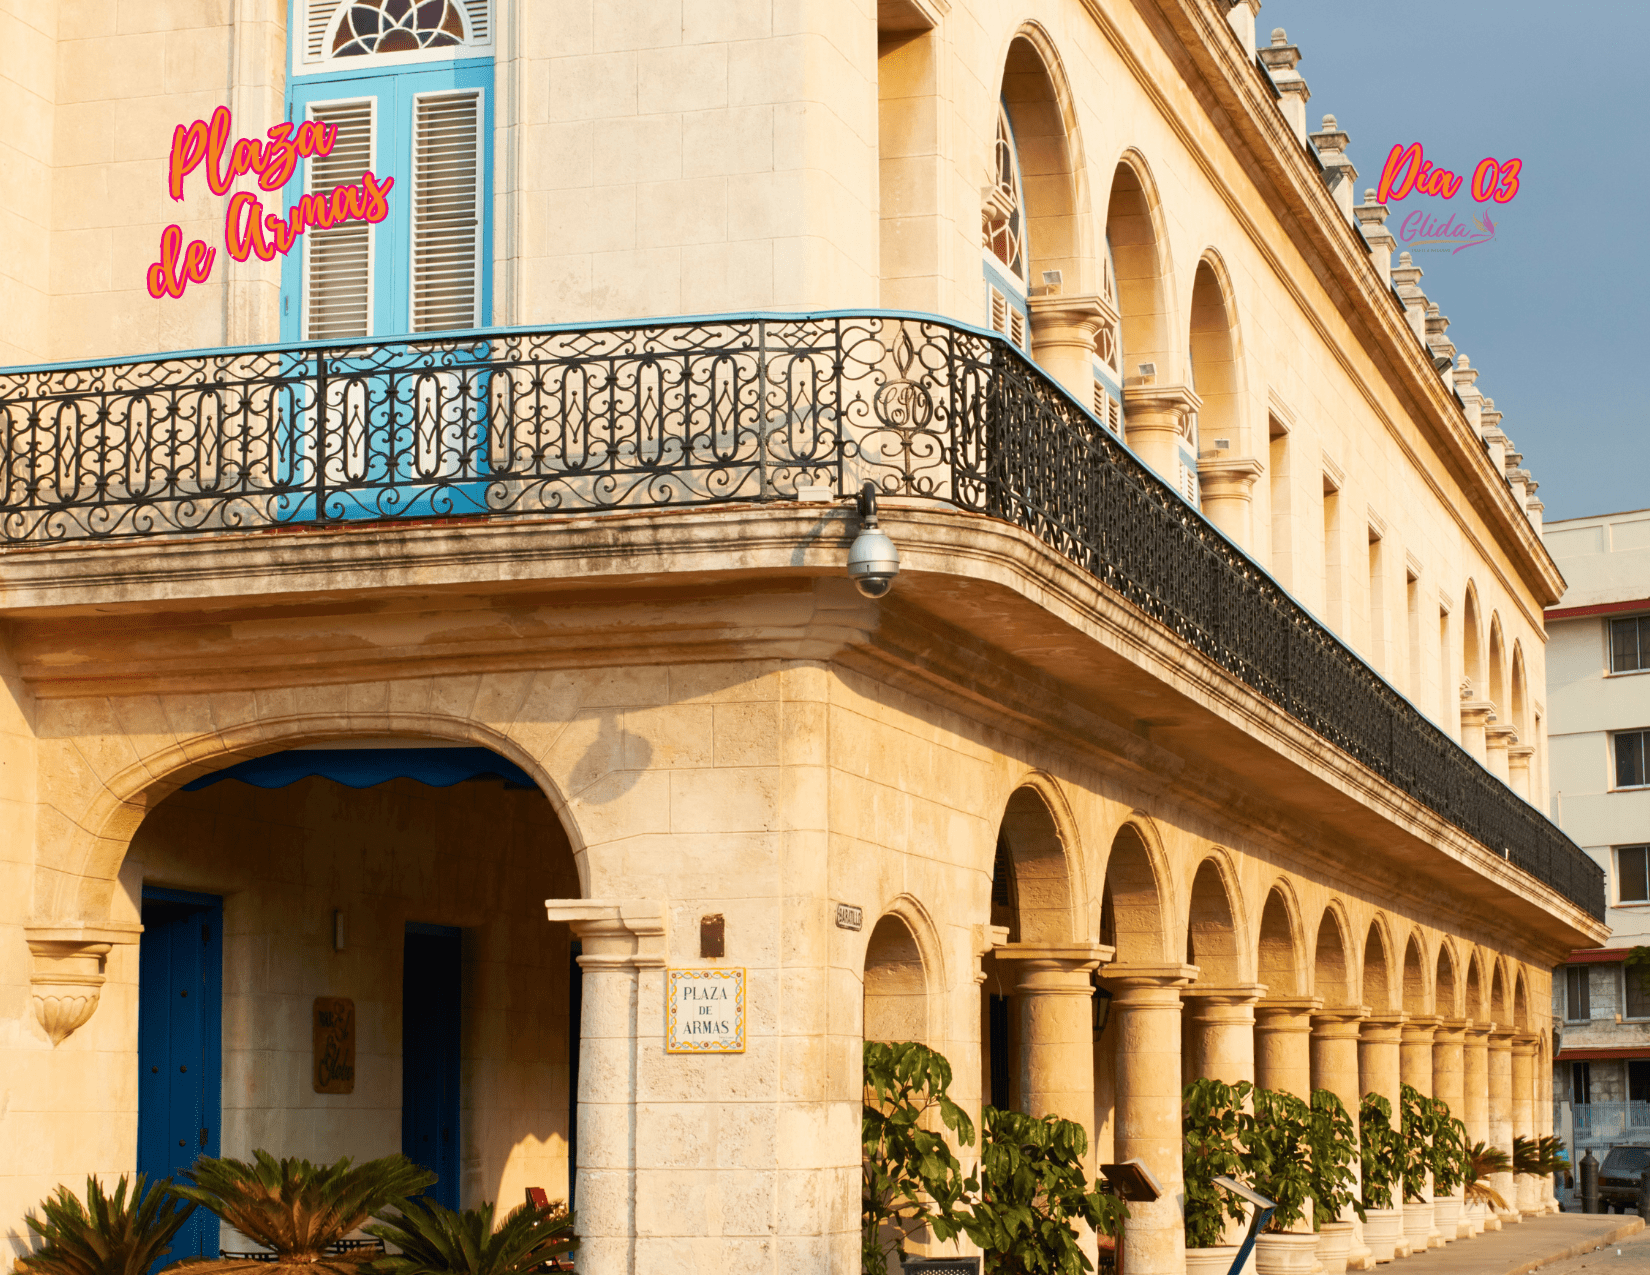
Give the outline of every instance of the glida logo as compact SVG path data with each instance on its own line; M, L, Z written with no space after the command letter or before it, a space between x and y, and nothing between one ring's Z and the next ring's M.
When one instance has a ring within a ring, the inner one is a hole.
M1412 193L1453 200L1466 184L1466 179L1427 160L1420 142L1393 146L1386 159L1375 201L1402 200ZM1410 210L1398 227L1398 241L1407 249L1420 248L1454 253L1494 241L1497 227L1487 210L1471 219L1471 225L1457 222L1454 212L1442 219L1423 209ZM1475 202L1511 203L1520 189L1522 162L1518 157L1503 162L1487 156L1474 168L1469 189Z

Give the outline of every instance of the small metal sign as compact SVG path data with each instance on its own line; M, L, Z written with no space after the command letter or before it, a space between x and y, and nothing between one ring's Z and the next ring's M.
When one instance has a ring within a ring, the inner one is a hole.
M315 1093L334 1094L351 1094L354 1088L356 1052L355 1011L352 999L321 997L313 1001L313 1089Z
M745 969L667 969L666 1051L673 1053L741 1053L745 1051L746 1030Z
M853 931L858 931L862 929L863 919L863 911L861 907L839 903L836 907L835 923L838 928Z

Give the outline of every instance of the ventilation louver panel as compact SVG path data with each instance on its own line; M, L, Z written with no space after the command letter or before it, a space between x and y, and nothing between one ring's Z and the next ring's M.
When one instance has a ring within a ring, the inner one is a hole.
M470 327L479 323L481 219L480 129L481 99L477 93L418 98L414 109L412 243L412 331L432 331Z
M351 221L328 229L310 228L305 235L306 339L360 338L370 334L370 297L372 277L372 229L365 221ZM364 172L373 167L373 100L320 104L310 107L309 118L337 125L338 136L330 155L307 160L306 191L324 196L338 185L360 182Z

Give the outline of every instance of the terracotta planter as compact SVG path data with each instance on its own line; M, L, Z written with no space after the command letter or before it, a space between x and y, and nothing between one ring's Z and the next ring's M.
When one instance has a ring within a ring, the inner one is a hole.
M1403 1216L1401 1210L1393 1208L1380 1209L1368 1208L1362 1236L1377 1263L1390 1262L1395 1259L1397 1247L1403 1238Z
M1238 1245L1195 1248L1188 1248L1185 1252L1187 1275L1225 1275L1229 1271L1238 1251Z
M1311 1275L1317 1268L1318 1235L1308 1232L1263 1232L1257 1239L1255 1250L1255 1269L1258 1275Z
M1353 1223L1349 1221L1323 1223L1318 1235L1317 1258L1325 1275L1344 1275L1353 1235Z
M1447 1243L1463 1237L1462 1222L1462 1199L1457 1196L1436 1198L1433 1205L1436 1229ZM1470 1229L1465 1233L1470 1237Z
M1429 1203L1417 1203L1405 1201L1402 1209L1404 1238L1408 1241L1411 1254L1419 1254L1426 1251L1429 1246L1429 1238L1433 1229L1433 1206Z

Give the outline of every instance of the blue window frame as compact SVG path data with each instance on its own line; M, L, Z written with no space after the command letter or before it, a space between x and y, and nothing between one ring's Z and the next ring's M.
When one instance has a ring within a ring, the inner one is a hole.
M280 333L284 341L351 336L385 337L457 327L486 326L491 320L491 138L493 134L493 59L471 59L383 66L296 77L289 88L287 118L294 122L329 115L359 120L370 132L365 158L380 183L392 177L387 218L370 226L357 223L351 232L365 244L365 268L329 274L327 283L309 278L315 231L301 235L283 262ZM429 146L415 147L418 122L441 114L433 108L472 102L478 124L473 173L476 256L473 311L468 304L428 307L430 288L452 295L454 253L419 253L419 237L443 219L434 182L419 190L420 166L450 161L450 154L431 160ZM347 295L341 301L347 313L330 328L317 322L311 306L328 286L347 294L364 291L358 320ZM287 189L284 212L288 214L311 185L313 160L305 160ZM327 168L325 182L359 180L360 164L342 163ZM432 323L423 316L461 313L470 320Z

